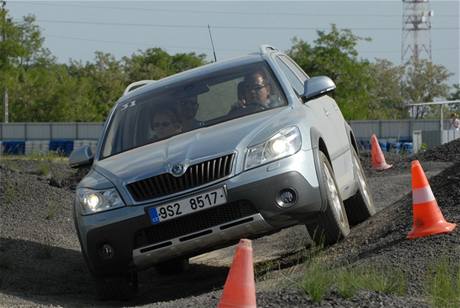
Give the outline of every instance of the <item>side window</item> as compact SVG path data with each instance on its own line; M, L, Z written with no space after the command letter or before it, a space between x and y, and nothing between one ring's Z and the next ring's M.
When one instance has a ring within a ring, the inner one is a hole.
M305 80L309 79L308 75L299 67L297 63L295 63L292 59L285 55L280 56L280 57L294 72L300 78L302 82L305 82Z
M304 86L302 81L296 75L287 64L278 57L276 57L276 60L282 70L288 79L291 85L298 96L302 95L304 91Z

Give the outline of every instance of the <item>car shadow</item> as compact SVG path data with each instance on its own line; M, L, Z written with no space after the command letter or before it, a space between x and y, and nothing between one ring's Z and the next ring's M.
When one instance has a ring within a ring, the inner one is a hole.
M125 302L97 300L94 282L87 269L80 251L25 240L0 238L0 293L8 294L21 299L26 303L35 303L41 305L57 305L81 307L86 306L122 306L143 305L160 301L169 301L190 296L196 296L213 290L222 288L229 268L195 264L191 264L189 270L181 274L166 276L161 276L153 269L146 270L139 273L139 294L133 300Z

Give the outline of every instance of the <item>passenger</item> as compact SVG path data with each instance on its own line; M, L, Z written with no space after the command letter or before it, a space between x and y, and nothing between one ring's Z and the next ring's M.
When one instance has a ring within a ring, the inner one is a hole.
M179 100L179 105L178 109L181 120L182 127L184 131L189 131L201 126L201 122L195 118L199 107L196 96L191 97L186 97Z
M450 129L458 131L460 128L460 121L457 114L456 113L452 113L451 115L450 124Z
M181 132L182 128L179 122L176 114L173 109L166 108L168 109L161 109L154 112L152 118L151 127L153 130L153 139L157 140L167 138L177 134Z

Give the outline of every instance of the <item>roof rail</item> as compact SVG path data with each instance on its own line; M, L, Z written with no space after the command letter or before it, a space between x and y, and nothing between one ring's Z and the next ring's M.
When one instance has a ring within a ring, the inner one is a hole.
M266 54L270 52L271 51L278 51L278 49L270 45L264 44L259 47L261 55L262 54Z
M142 80L131 83L127 86L123 93L123 95L125 95L130 92L147 84L149 84L155 82L155 80Z

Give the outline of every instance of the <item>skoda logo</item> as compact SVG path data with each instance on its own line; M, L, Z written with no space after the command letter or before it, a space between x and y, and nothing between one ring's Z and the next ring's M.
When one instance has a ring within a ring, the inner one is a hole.
M180 164L177 164L173 165L173 166L171 170L172 174L177 177L177 176L181 176L184 172L184 165Z

